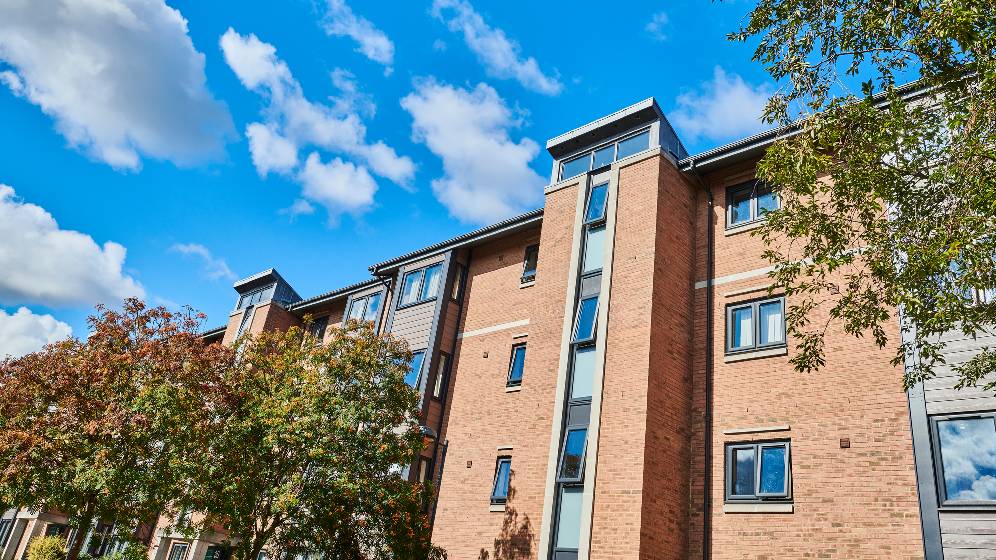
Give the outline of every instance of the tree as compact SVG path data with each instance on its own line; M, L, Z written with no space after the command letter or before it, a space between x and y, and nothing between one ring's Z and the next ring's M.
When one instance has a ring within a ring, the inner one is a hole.
M41 510L54 510L67 514L78 529L66 559L77 560L85 536L97 519L132 527L156 517L176 495L181 481L189 477L189 465L184 462L201 445L197 440L198 426L208 419L201 395L205 384L230 362L231 351L216 346L206 347L197 332L202 316L192 313L174 314L161 307L149 309L137 299L128 299L120 312L100 307L89 320L91 335L84 341L70 338L18 359L6 358L0 365L0 502Z
M401 466L412 464L424 444L418 421L417 394L404 381L411 355L405 343L389 336L377 336L369 326L350 323L346 328L329 328L324 344L300 328L243 336L235 344L238 360L208 396L217 417L208 432L206 448L199 454L202 462L193 481L190 508L207 513L200 527L224 526L237 559L254 560L265 550L272 555L317 553L336 559L426 559L431 553L427 520L422 508L428 489L399 477Z
M869 333L881 348L889 342L888 325L898 308L907 340L899 344L893 366L909 360L904 380L907 387L931 377L944 361L940 333L956 329L973 336L996 322L996 4L991 0L759 0L744 26L730 38L741 41L760 39L754 55L783 86L769 101L764 115L769 122L788 125L758 165L759 177L776 187L783 204L757 233L767 242L766 258L777 265L772 275L774 286L792 297L786 317L788 330L799 342L799 352L791 360L798 371L812 371L825 365L824 336L829 323L813 324L813 312L821 307L849 333L859 337ZM996 382L983 376L996 369L996 352L988 348L956 368L960 387L979 385L992 390ZM863 79L859 93L851 94L845 84ZM920 76L911 86L897 86L900 77Z

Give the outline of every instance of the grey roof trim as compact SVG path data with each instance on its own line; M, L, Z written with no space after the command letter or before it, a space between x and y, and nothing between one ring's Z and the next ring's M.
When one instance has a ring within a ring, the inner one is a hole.
M664 118L663 113L657 104L654 97L650 97L620 110L595 120L548 140L546 146L548 151L558 145L569 141L580 136L624 118L625 117L647 109L653 109L657 114L659 118Z
M218 335L224 333L227 327L223 325L206 330L201 332L200 335L203 338L207 338Z
M329 302L351 294L352 293L380 284L380 280L376 278L372 278L361 282L356 283L303 300L298 301L287 306L287 310L296 311Z
M540 208L521 215L507 219L465 234L449 239L374 265L370 266L369 270L376 275L391 271L413 260L424 258L438 254L448 250L465 246L482 241L498 234L537 222L541 221L544 209Z

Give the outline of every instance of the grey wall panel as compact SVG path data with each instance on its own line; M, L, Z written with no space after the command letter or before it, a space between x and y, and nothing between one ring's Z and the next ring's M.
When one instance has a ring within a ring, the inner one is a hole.
M996 559L996 513L943 511L939 513L944 551L945 560L976 559Z
M988 346L996 346L996 337L988 333L975 338L967 337L959 332L950 332L940 338L948 343L944 350L944 356L948 363L936 369L937 377L924 383L924 395L928 414L940 414L966 412L981 410L996 410L996 393L976 388L955 389L958 379L955 367L967 361L982 348Z
M391 331L393 335L403 338L407 341L412 349L422 349L427 346L436 304L436 300L413 306L396 310L394 316Z

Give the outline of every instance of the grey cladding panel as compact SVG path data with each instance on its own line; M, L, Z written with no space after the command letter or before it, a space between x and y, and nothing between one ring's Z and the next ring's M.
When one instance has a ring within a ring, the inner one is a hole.
M409 307L396 310L391 331L394 335L405 339L412 349L421 349L427 346L435 308L437 301L436 300Z
M945 511L939 513L945 560L959 560L996 559L996 514L992 513L972 512L950 512Z
M988 410L996 410L996 397L992 391L984 391L978 388L954 389L958 379L955 367L971 358L982 348L987 346L996 347L996 336L986 334L976 338L966 337L963 333L953 331L940 338L947 343L943 353L948 363L936 369L937 377L924 383L924 396L928 414L939 414Z

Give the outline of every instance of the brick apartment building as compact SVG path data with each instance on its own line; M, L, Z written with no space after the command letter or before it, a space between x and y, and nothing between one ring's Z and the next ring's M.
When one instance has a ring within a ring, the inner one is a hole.
M226 326L205 333L208 339L229 343L242 333L285 328L312 315L316 334L349 318L371 320L378 330L405 338L416 353L409 381L421 395L422 416L432 442L404 476L435 481L439 494L431 509L434 542L447 550L451 559L642 559L825 558L928 559L996 558L996 463L995 400L987 393L952 390L952 378L944 374L907 394L901 385L902 371L888 364L893 351L831 329L827 344L827 367L815 374L796 374L788 361L794 346L784 333L785 298L770 292L762 240L749 234L779 200L755 181L755 164L776 134L761 134L690 157L652 98L550 139L546 147L555 160L543 208L371 266L369 280L304 299L272 268L236 283L237 302ZM20 559L31 535L65 532L65 518L50 513L10 512L0 524L1 560ZM165 521L150 534L151 560L220 559L217 534L192 540L168 533ZM992 339L958 340L949 347L952 365ZM113 545L112 529L99 526L87 544L97 553Z

